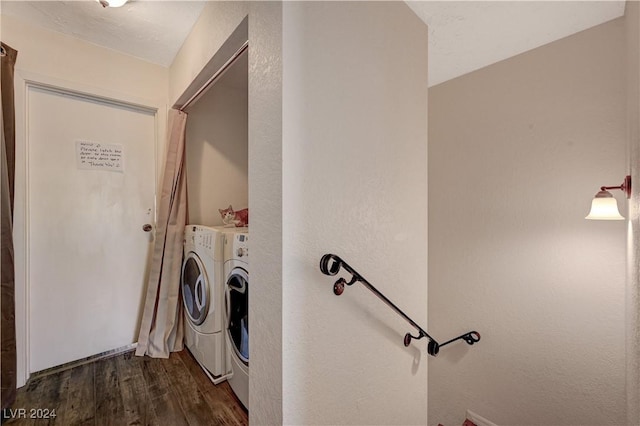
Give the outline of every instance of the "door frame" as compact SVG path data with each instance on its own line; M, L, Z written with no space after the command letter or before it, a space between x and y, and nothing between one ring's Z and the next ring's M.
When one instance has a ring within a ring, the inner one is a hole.
M174 103L173 108L183 111L196 103L217 81L233 64L242 54L248 54L248 46L249 42L248 33L248 16L245 16L243 19L208 61L184 91Z
M28 110L28 92L32 87L98 101L104 103L138 109L153 114L155 125L154 147L153 152L155 168L154 197L154 223L157 218L157 204L161 165L159 161L165 159L159 154L165 148L165 132L167 120L167 105L160 99L148 99L136 97L125 93L68 81L22 70L16 69L15 75L16 135L15 196L13 231L15 272L15 309L17 372L17 387L25 385L30 375L30 289L29 272L30 268L29 249L30 230L29 223L29 178L30 172L29 165Z

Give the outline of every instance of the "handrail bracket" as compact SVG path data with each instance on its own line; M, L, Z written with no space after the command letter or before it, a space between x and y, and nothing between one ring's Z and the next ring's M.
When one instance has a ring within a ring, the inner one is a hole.
M427 349L428 355L436 356L441 348L458 340L464 340L468 345L472 345L480 341L480 334L476 331L471 331L440 344L390 300L379 291L361 275L345 262L338 256L334 254L325 254L320 261L320 269L323 274L330 276L335 276L340 272L341 268L344 269L352 275L349 282L341 276L334 284L333 290L334 294L338 296L342 295L346 286L350 286L358 282L362 284L418 331L417 337L407 332L404 337L404 346L408 347L412 340L419 340L425 337L429 340Z

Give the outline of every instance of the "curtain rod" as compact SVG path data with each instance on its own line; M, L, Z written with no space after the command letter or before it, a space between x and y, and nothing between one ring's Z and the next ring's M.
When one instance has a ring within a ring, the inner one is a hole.
M201 88L197 90L195 94L187 100L183 106L179 108L180 111L184 111L187 108L206 90L234 63L243 52L247 50L248 46L248 40L243 43L243 44L231 57L231 58L224 63L205 83Z

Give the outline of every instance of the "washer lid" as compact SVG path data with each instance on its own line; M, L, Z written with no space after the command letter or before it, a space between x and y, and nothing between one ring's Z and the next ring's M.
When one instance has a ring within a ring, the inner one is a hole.
M206 320L209 304L209 285L206 273L202 262L195 252L189 252L185 258L182 269L181 283L183 303L189 319L195 326L200 325Z

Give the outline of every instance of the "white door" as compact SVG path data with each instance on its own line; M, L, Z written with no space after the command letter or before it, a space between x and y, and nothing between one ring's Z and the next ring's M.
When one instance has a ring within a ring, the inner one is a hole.
M155 215L155 171L156 111L29 85L27 91L28 209L29 372L37 371L131 344L137 340L152 234L141 230L145 223L153 224ZM78 153L81 141L83 147L81 160Z

